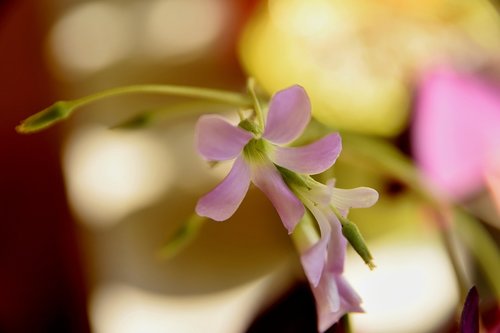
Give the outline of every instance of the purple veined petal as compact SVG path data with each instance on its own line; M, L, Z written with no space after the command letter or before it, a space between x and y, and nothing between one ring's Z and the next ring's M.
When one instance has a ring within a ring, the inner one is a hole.
M311 116L311 104L306 92L301 86L295 85L278 92L271 99L265 128L263 137L276 144L285 144L290 142L300 136L310 120Z
M313 288L313 293L316 301L318 317L318 328L321 333L327 330L333 325L339 321L342 316L349 312L364 312L360 305L361 300L355 291L354 291L340 274L326 273L326 271L320 283L320 287L315 290ZM328 297L332 298L337 296L339 304L336 308L329 307ZM336 291L336 295L331 286L331 285L335 285ZM329 291L331 295L327 296Z
M333 133L311 144L300 147L276 147L274 156L272 161L281 166L296 172L304 174L318 174L328 169L334 164L340 153L342 148L340 135L337 133Z
M342 273L344 268L345 256L347 241L343 235L341 225L334 213L328 210L328 215L327 217L330 224L330 228L331 234L328 250L326 267L325 269L329 272L338 274Z
M346 189L332 188L332 197L331 202L333 206L340 210L347 210L351 208L365 208L370 207L376 203L379 197L379 195L377 191L371 188L365 187L359 187L352 189Z
M347 281L342 275L336 275L335 279L336 279L337 286L341 300L342 306L348 312L365 312L361 306L362 299L360 297Z
M310 202L306 202L306 204L309 209L318 223L320 231L320 240L301 255L301 262L305 273L308 280L313 287L317 287L319 283L324 270L327 259L328 248L331 236L331 225L327 218L326 211L324 211Z
M315 181L311 178L314 182L310 189L303 191L306 191L308 199L312 201L314 203L321 206L329 206L330 204L332 192L332 187L323 184Z
M291 191L284 182L281 176L274 165L268 159L266 162L260 163L257 165L252 165L251 177L253 182L261 191L265 193L277 211L286 229L291 233L306 211L303 205L299 200Z
M234 126L218 115L202 115L199 119L196 125L196 145L199 152L206 160L217 161L228 160L236 157L253 136L251 133L241 128Z
M250 171L248 165L244 162L243 157L238 157L235 162L231 170L224 180L220 183L211 191L198 200L196 207L196 213L201 216L205 216L217 221L223 221L231 217L240 205L248 190L250 182Z
M327 250L331 235L329 223L324 219L320 213L316 212L315 217L320 227L321 238L318 242L301 254L301 262L306 276L309 282L313 287L317 287L319 283L324 270L327 258Z
M338 287L336 284L336 280L334 275L330 273L324 273L318 287L312 289L316 304L318 325L319 332L323 332L327 330L339 320L345 312L342 308L341 298L340 297Z

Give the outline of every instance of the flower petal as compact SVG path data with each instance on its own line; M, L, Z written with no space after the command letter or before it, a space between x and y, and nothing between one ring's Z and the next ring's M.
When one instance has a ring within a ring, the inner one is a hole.
M328 247L327 261L325 269L329 272L339 274L343 272L347 242L347 241L343 235L341 226L340 222L337 218L333 212L329 211L328 219L330 223L331 228L330 229L331 233L330 240Z
M311 104L306 92L301 86L295 85L278 92L271 99L264 133L263 137L276 144L285 144L290 142L300 136L310 120L311 116Z
M341 298L342 307L346 309L348 313L349 312L362 312L364 311L361 306L362 299L360 297L347 281L342 275L336 275L336 280L338 291L339 289L339 294Z
M205 159L213 161L229 160L236 157L241 152L243 148L253 136L250 132L248 132L241 128L234 126L218 115L205 115L200 117L196 125L196 143L198 151Z
M291 233L304 214L305 213L305 209L303 205L299 200L291 191L284 182L280 174L272 163L268 159L267 162L263 162L252 166L252 181L259 189L265 193L272 203L277 211L286 229Z
M342 316L349 312L361 312L363 311L359 304L361 300L340 274L325 273L318 288L314 288L313 292L316 302L318 321L318 330L321 332L328 330L331 326L338 322Z
M316 303L316 307L318 323L318 328L319 332L323 332L327 330L339 320L345 312L341 308L341 301L335 277L330 273L325 273L322 277L321 281L317 288L312 289Z
M238 157L229 173L222 182L217 185L213 190L199 199L196 208L196 213L201 216L205 216L217 221L222 221L227 219L232 216L239 206L248 190L250 182L250 173L249 168L242 158L244 157Z
M300 147L276 147L275 153L272 161L281 166L296 172L306 174L318 174L330 168L335 162L341 151L341 136L337 133L333 133L311 144Z
M337 209L342 210L347 210L351 208L365 208L370 207L376 203L379 196L377 191L371 188L365 187L361 187L350 189L341 189L333 187L332 190L332 197L331 202Z
M308 280L313 287L317 287L319 283L324 270L327 258L327 251L331 236L330 225L323 213L322 213L317 209L312 209L311 211L315 217L320 228L321 237L320 240L302 254L300 258L305 273Z

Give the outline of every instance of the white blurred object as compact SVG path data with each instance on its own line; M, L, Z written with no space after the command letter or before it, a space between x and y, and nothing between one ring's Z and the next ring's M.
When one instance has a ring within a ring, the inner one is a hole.
M174 178L174 166L168 146L143 132L127 132L113 131L106 128L93 127L78 130L71 133L64 150L63 163L69 198L71 205L81 220L93 226L104 226L116 223L128 214L150 203L156 198L167 190Z
M48 36L47 46L49 55L55 60L55 71L64 73L63 76L67 78L74 76L78 78L101 70L125 57L132 46L129 36L129 22L126 9L121 6L99 1L85 2L75 6L63 13L53 26Z
M217 40L227 22L228 16L227 4L222 0L157 0L148 4L146 17L144 20L145 30L140 41L141 46L139 50L143 51L148 56L159 59L174 58L185 60L198 55Z
M346 277L363 299L364 314L353 314L352 318L355 329L365 333L416 333L429 332L440 326L453 311L458 301L456 282L452 268L446 255L438 243L422 242L415 244L410 244L403 242L386 241L375 243L370 246L378 267L371 272L357 256L352 254L347 260Z
M224 333L237 333L244 332L253 318L261 308L278 296L289 286L293 275L289 274L289 262L278 267L272 272L258 279L238 287L218 292L198 295L182 296L156 294L129 285L119 284L113 284L103 285L95 290L91 296L89 313L92 327L96 333L162 333L166 332L185 333L213 332Z

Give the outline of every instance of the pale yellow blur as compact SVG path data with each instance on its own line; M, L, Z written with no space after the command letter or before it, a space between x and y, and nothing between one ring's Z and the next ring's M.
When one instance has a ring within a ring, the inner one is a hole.
M430 66L444 62L460 66L477 66L500 52L500 21L495 10L488 1L428 1L420 2L384 1L378 2L367 0L339 1L315 0L306 1L270 0L268 6L263 6L254 16L247 26L240 43L240 57L245 68L270 93L295 83L305 86L312 99L313 112L317 119L332 127L366 133L390 136L398 134L405 126L408 119L411 100L411 86L421 71Z
M71 8L54 23L48 36L47 49L54 73L60 77L77 79L106 68L126 57L132 45L129 35L130 22L126 10L118 5L100 1L82 3Z
M449 262L448 258L441 245L437 240L398 237L398 239L370 242L370 248L375 257L377 268L371 272L353 252L346 260L346 277L363 299L362 305L366 312L362 314L352 314L352 320L355 331L370 333L414 333L431 332L441 325L445 324L447 317L453 314L458 301L458 294L454 274Z
M167 145L159 142L149 135L142 132L128 132L112 131L106 128L98 127L89 127L72 132L71 136L66 143L63 160L63 164L67 185L69 201L73 209L83 222L92 226L106 226L115 224L128 214L150 204L163 193L167 191L175 176L174 157L170 152Z
M91 297L89 309L91 324L95 333L158 333L169 332L196 333L203 332L240 333L244 331L264 304L268 304L289 286L291 279L288 268L284 265L276 267L273 271L257 279L236 287L213 293L197 295L163 295L121 283L112 283L103 285L95 289Z

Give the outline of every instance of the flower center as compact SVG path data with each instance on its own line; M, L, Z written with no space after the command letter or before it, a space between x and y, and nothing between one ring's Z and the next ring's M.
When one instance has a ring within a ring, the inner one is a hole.
M262 162L268 160L267 156L270 150L270 146L265 140L261 139L251 139L246 145L243 150L243 154L246 160L250 163L257 163Z

